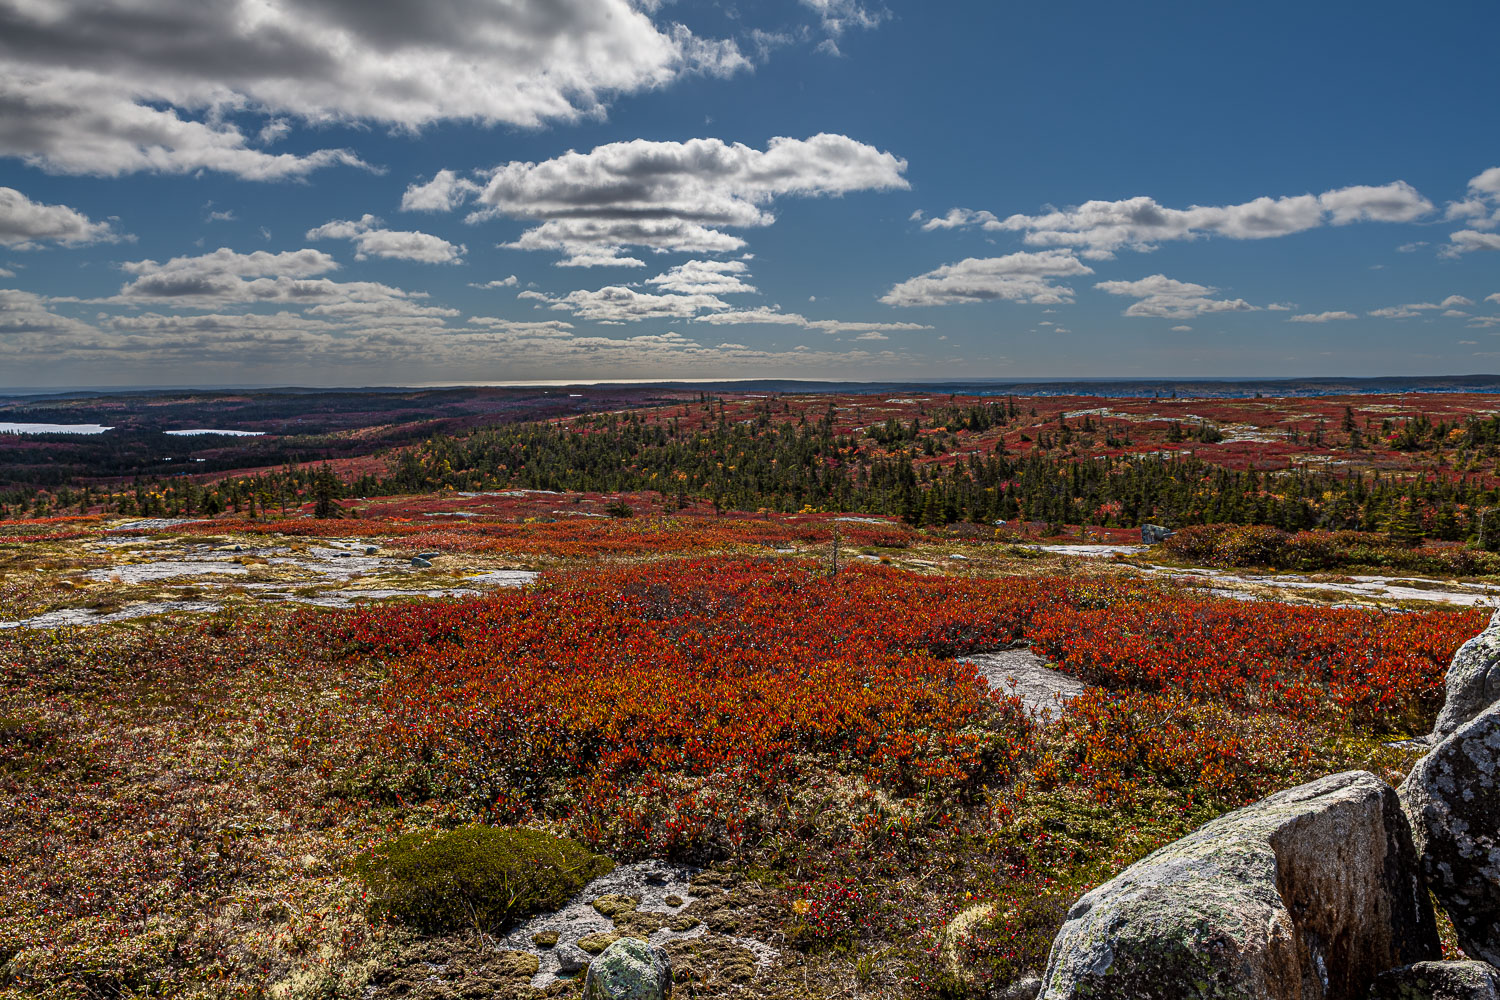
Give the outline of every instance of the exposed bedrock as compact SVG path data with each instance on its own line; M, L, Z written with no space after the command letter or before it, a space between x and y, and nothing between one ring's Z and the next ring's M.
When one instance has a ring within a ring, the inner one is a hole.
M1468 955L1500 966L1500 703L1457 729L1417 763L1400 790L1428 884L1452 920L1461 946Z
M1429 738L1430 742L1436 744L1489 708L1500 702L1500 611L1496 611L1483 632L1464 643L1454 656L1447 671L1445 701Z
M1436 961L1418 963L1379 974L1371 989L1368 1000L1500 1000L1500 970L1482 961Z
M1155 852L1077 901L1054 942L1041 995L1043 999L1184 1000L1188 998L1254 998L1258 1000L1364 1000L1377 973L1441 956L1435 921L1421 877L1409 827L1394 789L1369 772L1351 770L1289 789L1212 821L1185 838Z

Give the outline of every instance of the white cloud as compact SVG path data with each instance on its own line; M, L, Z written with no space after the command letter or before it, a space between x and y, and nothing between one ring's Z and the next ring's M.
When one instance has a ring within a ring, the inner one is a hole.
M114 297L99 301L105 304L165 303L180 308L209 309L237 305L279 305L304 308L309 314L377 317L392 321L430 323L436 318L457 315L456 310L422 304L425 295L374 282L337 282L321 276L339 268L335 259L312 248L274 253L263 251L242 254L223 247L210 254L174 258L163 264L151 259L121 264L123 271L134 276Z
M401 207L403 211L417 211L440 212L452 211L474 197L482 190L482 186L471 180L460 177L454 170L442 169L427 183L409 185L402 198Z
M1122 313L1130 317L1150 317L1170 319L1191 319L1205 314L1236 311L1253 311L1257 308L1242 299L1222 300L1209 297L1219 290L1213 287L1170 279L1160 273L1135 281L1109 281L1097 283L1095 287L1110 294L1133 297L1139 299Z
M626 286L615 285L593 290L579 289L560 296L527 290L518 294L518 298L534 300L556 310L565 310L581 318L612 324L662 318L689 318L702 311L727 309L729 304L710 294L655 294L641 292Z
M16 277L15 272L5 268L0 268L0 278L10 279Z
M1333 226L1365 221L1390 222L1400 223L1414 221L1432 212L1435 207L1410 185L1401 181L1379 186L1358 185L1326 192L1319 197L1319 204L1330 216Z
M1356 314L1346 311L1326 311L1319 313L1312 313L1295 315L1288 318L1287 322L1320 324L1329 322L1355 320L1359 318Z
M381 220L367 213L358 220L335 220L310 230L304 235L307 240L336 239L351 239L356 245L356 259L363 260L371 256L427 263L455 263L460 261L467 249L464 245L452 243L434 235L415 231L397 231L380 228Z
M1194 328L1187 325L1176 325L1170 328L1172 332L1189 332Z
M569 256L563 263L584 266L604 264L640 266L641 260L619 256L624 246L688 253L720 253L742 249L745 241L722 230L766 226L775 221L769 206L778 197L840 195L855 191L906 188L904 160L842 135L820 134L804 140L776 137L762 150L713 138L674 142L632 141L607 144L585 153L571 152L544 162L511 162L494 169L479 199L485 206L470 215L470 221L501 217L537 222L509 246L519 249L559 251Z
M1281 303L1269 303L1264 308L1268 311L1293 311L1295 304Z
M1450 234L1450 242L1440 250L1441 256L1451 258L1475 250L1500 250L1500 235L1490 231L1500 227L1500 167L1490 167L1468 181L1466 199L1448 204L1445 216L1449 220L1462 219L1467 221L1469 227Z
M818 49L836 56L841 54L836 41L849 28L875 28L890 16L888 10L868 6L860 0L799 0L802 4L818 14L827 37L819 44Z
M530 127L599 114L613 95L659 88L693 71L726 76L750 65L732 42L701 39L679 23L658 23L633 0L434 0L420 5L349 0L154 0L150 4L121 0L13 0L0 7L0 149L49 170L109 175L139 170L182 172L211 168L259 179L300 175L329 164L359 162L345 150L319 150L306 155L272 154L255 148L224 114L250 112L268 117L257 138L264 144L283 137L288 117L311 123L370 121L411 129L447 119Z
M657 285L664 291L689 294L698 293L714 295L752 293L758 290L740 277L748 274L748 266L742 261L722 261L690 260L654 277L646 280L646 284Z
M892 306L927 306L953 303L990 301L1000 299L1038 304L1061 304L1072 300L1073 289L1053 284L1054 279L1090 274L1094 272L1069 252L1053 250L1040 252L1020 252L996 258L968 258L895 284L879 301Z
M992 212L981 210L977 211L954 206L945 216L929 218L920 228L925 231L960 228L979 225L990 229L1000 228L998 219Z
M16 189L0 186L0 246L21 250L34 249L44 243L55 243L67 246L76 246L100 242L112 242L118 239L108 222L93 222L87 216L65 205L49 205L33 201Z
M1442 251L1442 256L1453 257L1469 252L1480 250L1500 250L1500 233L1479 231L1470 229L1453 232L1450 236L1450 242Z
M1241 204L1225 206L1191 206L1185 209L1167 208L1146 195L1117 201L1089 201L1073 208L1036 215L1015 214L1002 219L987 211L955 208L943 217L928 220L923 229L978 227L984 230L1025 232L1024 243L1035 246L1069 247L1102 257L1120 249L1148 251L1163 241L1196 239L1214 235L1236 239L1257 239L1283 236L1328 224L1339 225L1360 221L1410 222L1434 210L1432 205L1407 183L1400 181L1381 186L1357 186L1332 190L1317 196L1309 194L1276 198L1262 197Z
M1500 304L1500 293L1495 293L1485 297L1484 301Z
M510 275L503 279L497 279L482 283L470 283L469 287L481 289L499 289L513 287L518 284L518 279L516 275Z
M892 323L876 322L864 323L856 321L812 319L797 313L780 311L779 307L762 307L754 309L710 313L697 317L695 321L716 325L780 325L820 331L828 334L895 332L903 332L933 329L929 325L900 322Z
M1447 297L1438 303L1428 302L1407 303L1402 305L1382 308L1370 311L1369 316L1392 319L1409 318L1417 316L1424 312L1444 310L1451 312L1458 306L1473 306L1473 301L1463 296L1454 294Z

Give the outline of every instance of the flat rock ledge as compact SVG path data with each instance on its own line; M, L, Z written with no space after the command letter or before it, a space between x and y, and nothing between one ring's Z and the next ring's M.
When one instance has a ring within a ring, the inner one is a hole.
M1418 963L1383 973L1377 977L1369 995L1369 1000L1500 1000L1500 970L1482 961L1436 961Z
M1445 700L1428 741L1433 744L1440 742L1487 709L1500 702L1500 611L1496 611L1483 632L1464 643L1455 654L1447 670Z
M965 662L973 663L992 689L1004 695L1014 694L1020 698L1026 711L1032 715L1048 714L1053 718L1059 718L1066 703L1088 689L1081 680L1049 667L1046 660L1028 648L1018 648L991 653L975 654L961 659Z
M1500 703L1457 729L1417 763L1400 790L1429 887L1452 919L1460 945L1468 955L1500 966Z
M1441 957L1435 920L1421 877L1408 823L1394 789L1370 773L1352 770L1289 789L1219 818L1140 861L1075 903L1052 947L1041 1000L1186 1000L1190 998L1253 998L1257 1000L1364 1000L1378 972Z

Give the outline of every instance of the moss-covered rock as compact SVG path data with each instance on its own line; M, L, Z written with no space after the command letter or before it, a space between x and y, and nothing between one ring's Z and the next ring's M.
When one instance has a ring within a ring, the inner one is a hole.
M585 980L583 994L584 1000L666 1000L671 991L672 979L671 964L666 952L634 938L620 938L590 964Z
M474 825L440 833L422 832L404 835L358 856L353 868L369 888L371 917L395 920L431 934L470 928L493 934L532 914L559 908L589 881L614 869L613 862L570 840L530 829L503 829Z
M1481 961L1426 961L1386 972L1377 977L1371 989L1369 1000L1500 1000L1500 969Z
M612 918L619 914L635 909L640 903L640 897L611 893L600 897L592 901L592 905L597 912L606 917Z

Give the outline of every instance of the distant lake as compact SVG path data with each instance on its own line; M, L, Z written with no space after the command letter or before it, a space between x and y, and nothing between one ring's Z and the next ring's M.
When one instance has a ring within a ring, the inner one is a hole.
M101 434L114 428L110 426L95 424L61 424L39 423L0 422L0 433L31 434L68 434L91 435Z
M200 429L185 429L164 431L166 435L177 436L218 435L239 437L262 436L267 432L225 429Z

